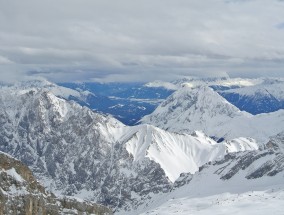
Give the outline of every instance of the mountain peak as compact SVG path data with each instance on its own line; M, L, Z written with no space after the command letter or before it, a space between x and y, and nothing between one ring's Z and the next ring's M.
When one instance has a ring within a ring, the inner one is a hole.
M235 116L243 114L239 109L232 105L228 102L212 89L205 85L200 85L193 88L185 83L180 89L173 94L164 102L151 114L143 118L140 122L146 123L153 124L159 127L163 128L167 130L178 131L186 130L187 131L202 130L206 132L208 126L213 126L221 121L226 121ZM211 119L211 125L206 123Z

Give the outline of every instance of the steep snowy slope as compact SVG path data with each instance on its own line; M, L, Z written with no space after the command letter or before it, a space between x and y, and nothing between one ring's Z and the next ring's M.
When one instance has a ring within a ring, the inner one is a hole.
M129 128L129 131L124 134L121 140L126 146L128 152L133 155L134 162L138 162L145 159L145 157L158 163L172 182L173 182L179 177L181 173L194 173L198 171L199 167L206 163L223 157L228 153L249 150L258 150L258 145L251 139L242 138L226 142L218 143L208 137L200 132L195 132L192 135L184 134L171 133L149 125L141 125L135 127Z
M283 132L274 137L265 145L265 149L261 151L242 152L226 155L224 159L207 164L201 168L199 172L193 175L185 174L174 185L183 184L183 187L174 188L170 194L157 195L150 204L142 206L133 214L153 214L157 215L162 214L226 214L230 213L237 214L264 214L271 213L279 215L283 214L284 188L284 134Z
M252 137L259 141L264 142L271 136L279 133L284 126L284 110L267 114L262 114L254 116L246 112L241 111L227 101L216 92L206 86L199 86L194 88L184 85L181 89L177 91L164 102L151 114L145 117L140 121L143 123L147 123L167 130L181 133L184 132L189 133L195 130L202 130L204 133L217 139L221 138L230 139L238 137ZM268 122L270 126L266 126Z

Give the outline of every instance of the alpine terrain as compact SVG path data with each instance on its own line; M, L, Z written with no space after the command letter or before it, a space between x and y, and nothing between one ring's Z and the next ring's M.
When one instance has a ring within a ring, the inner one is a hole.
M7 86L2 86L0 90L0 151L8 154L22 162L29 167L39 182L43 184L46 190L55 194L59 198L71 196L90 202L95 202L109 207L114 213L123 214L132 214L143 213L161 203L166 204L166 200L171 193L178 193L201 185L194 182L204 171L208 172L206 179L221 184L225 181L232 181L241 169L251 165L250 172L240 180L268 177L267 183L273 185L275 180L282 174L282 140L281 135L276 136L267 145L270 136L283 131L283 112L279 111L274 113L255 116L239 110L210 88L203 86L193 88L185 86L178 90L165 101L150 115L142 119L153 125L145 124L134 126L126 126L111 116L98 113L69 99L69 95L73 95L83 101L87 92L72 90L46 82L36 81ZM269 120L273 121L271 127L264 130L264 126L258 124ZM262 164L268 169L262 174ZM21 174L16 168L16 173L12 171L14 175ZM252 121L249 125L239 123ZM26 189L24 184L18 189ZM247 158L249 163L242 164ZM17 199L21 194L11 198ZM252 167L257 168L254 172ZM1 189L5 191L2 184Z
M262 150L232 153L217 161L211 162L201 167L199 172L195 174L184 174L177 180L171 193L164 194L157 196L155 200L153 199L152 203L131 214L153 214L157 215L164 214L179 214L183 215L190 214L204 215L211 214L266 214L271 213L279 215L283 213L284 187L284 134L283 132L271 138L267 143ZM179 187L181 183L183 186Z

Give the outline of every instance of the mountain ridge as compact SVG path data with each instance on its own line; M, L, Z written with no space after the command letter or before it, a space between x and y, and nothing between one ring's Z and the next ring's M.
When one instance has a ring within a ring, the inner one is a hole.
M116 211L126 211L133 210L143 203L147 202L157 193L169 192L172 188L174 179L178 177L183 171L188 171L191 167L195 171L206 162L216 157L209 158L196 163L191 161L177 171L171 177L171 170L176 168L161 165L164 156L174 155L178 159L181 149L188 149L188 154L182 154L183 160L192 157L191 150L198 155L205 152L203 148L194 147L193 141L198 142L203 141L206 145L207 150L222 156L230 151L255 150L256 143L248 139L235 143L226 144L226 147L213 152L214 147L207 147L216 142L200 133L185 136L179 134L170 133L154 127L145 125L130 127L124 125L110 116L104 116L94 112L87 107L83 107L76 103L57 97L46 89L33 89L22 91L17 90L11 94L12 88L1 90L0 113L1 117L0 128L0 150L10 154L19 159L29 166L37 177L47 187L57 194L70 195L104 204ZM131 148L135 149L138 142L143 149L138 154L134 153ZM158 140L162 136L165 140ZM141 141L132 141L136 138ZM141 158L136 160L137 155Z
M262 214L273 213L279 215L283 213L284 185L283 179L284 175L284 156L283 152L284 142L284 133L283 131L270 139L262 150L245 152L239 152L228 154L222 159L208 163L201 167L196 174L182 174L180 178L175 182L176 185L170 193L162 194L156 196L151 203L139 207L136 213L132 213L132 215L141 214L141 215L148 214L154 215L167 214L180 214L184 215L193 213L194 214L228 214L228 212L239 214L248 214L255 213ZM261 208L261 211L257 210Z
M205 134L217 139L232 139L238 137L251 137L263 143L267 141L269 136L271 136L281 132L281 125L283 125L284 114L284 110L280 110L274 113L262 114L255 116L243 111L240 111L238 108L231 104L216 92L212 89L205 85L192 88L184 84L184 87L174 93L156 109L153 113L142 118L141 123L148 123L170 131L182 133L184 132L189 133L195 130L201 130L205 132ZM264 123L268 121L272 121L276 124L271 127L267 128Z

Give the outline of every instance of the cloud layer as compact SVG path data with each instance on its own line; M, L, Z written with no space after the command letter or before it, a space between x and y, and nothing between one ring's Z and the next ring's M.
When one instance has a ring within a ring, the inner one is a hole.
M94 80L107 81L147 81L156 79L171 80L180 76L193 75L207 76L224 75L253 77L258 76L284 76L284 26L284 2L275 0L205 0L195 1L181 0L177 1L167 0L123 0L119 1L111 0L107 1L93 0L52 0L40 1L36 0L16 1L0 0L0 72L2 81L19 79L25 76L42 76L55 81Z

